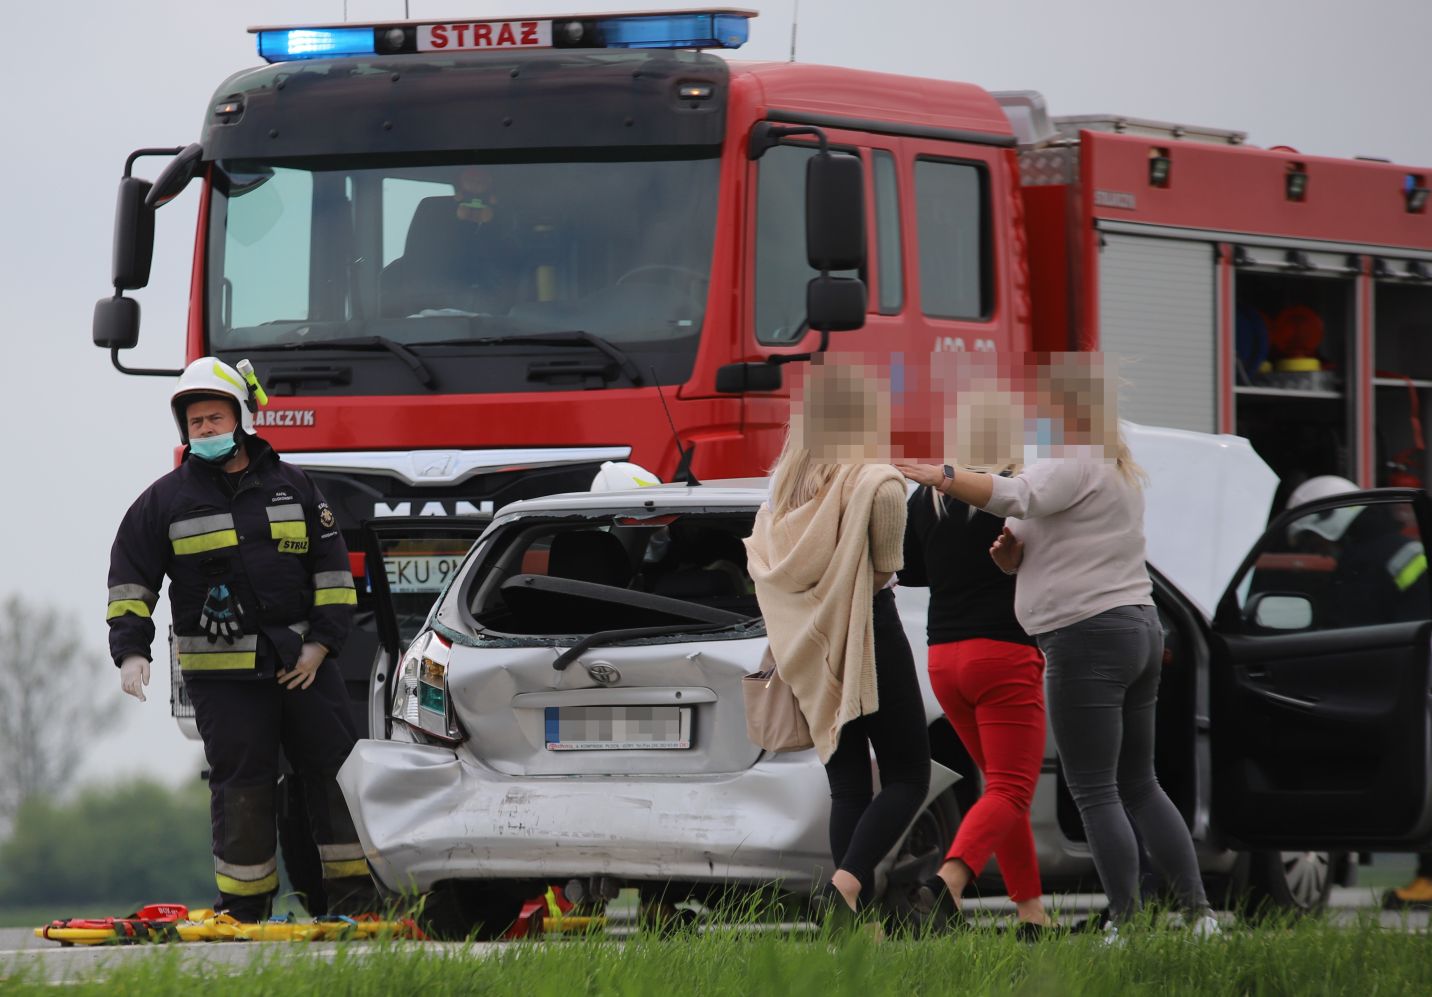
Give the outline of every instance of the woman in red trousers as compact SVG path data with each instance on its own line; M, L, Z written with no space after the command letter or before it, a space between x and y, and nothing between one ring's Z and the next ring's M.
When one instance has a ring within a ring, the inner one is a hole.
M1025 936L1036 936L1047 922L1028 812L1043 761L1046 727L1043 693L1043 659L1033 639L1021 629L1014 615L1015 577L1004 573L990 557L990 548L1003 529L1003 520L922 486L909 498L904 568L898 573L901 586L929 586L928 663L932 690L985 780L984 793L964 817L939 873L916 890L914 905L936 923L957 920L963 891L994 855L1020 922L1018 930Z

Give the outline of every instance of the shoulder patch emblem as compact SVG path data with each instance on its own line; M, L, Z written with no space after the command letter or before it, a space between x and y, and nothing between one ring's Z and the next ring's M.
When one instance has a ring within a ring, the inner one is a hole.
M319 504L319 521L321 526L325 528L330 528L334 526L335 522L335 517L331 509L326 502Z

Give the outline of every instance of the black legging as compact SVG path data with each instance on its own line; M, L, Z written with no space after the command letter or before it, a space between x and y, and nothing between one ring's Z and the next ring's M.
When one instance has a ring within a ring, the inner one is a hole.
M863 902L873 899L874 867L897 842L923 803L930 780L930 751L922 697L913 657L897 611L893 590L882 589L874 599L874 642L878 711L848 722L842 729L838 745L825 766L831 793L830 843L837 868L854 875L861 884ZM880 774L881 790L874 798L869 752L873 746Z

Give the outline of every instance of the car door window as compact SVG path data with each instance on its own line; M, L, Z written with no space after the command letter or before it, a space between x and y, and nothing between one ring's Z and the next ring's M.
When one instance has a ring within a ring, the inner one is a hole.
M1432 616L1432 595L1429 591L1427 554L1420 539L1416 514L1411 501L1397 501L1327 507L1293 517L1284 528L1265 537L1263 546L1236 591L1241 619L1250 631L1328 631L1418 621Z

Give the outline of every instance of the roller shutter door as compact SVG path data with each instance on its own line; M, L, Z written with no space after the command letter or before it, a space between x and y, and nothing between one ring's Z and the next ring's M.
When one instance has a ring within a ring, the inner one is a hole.
M1215 261L1211 243L1104 233L1100 259L1099 307L1101 348L1106 355L1119 357L1120 416L1137 423L1208 432L1216 431Z

